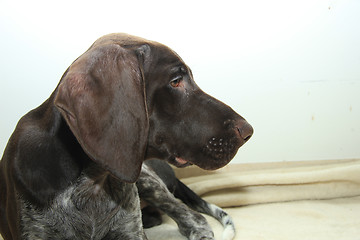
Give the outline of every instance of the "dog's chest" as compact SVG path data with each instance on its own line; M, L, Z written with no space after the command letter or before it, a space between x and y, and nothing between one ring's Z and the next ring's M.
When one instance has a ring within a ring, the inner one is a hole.
M53 237L56 239L101 239L112 231L117 231L120 226L126 230L126 224L134 224L134 219L139 219L139 202L137 189L135 184L127 184L110 177L83 174L78 180L64 191L56 196L50 206L45 209L38 209L26 201L22 201L23 205L22 210L22 218L23 234L33 239Z

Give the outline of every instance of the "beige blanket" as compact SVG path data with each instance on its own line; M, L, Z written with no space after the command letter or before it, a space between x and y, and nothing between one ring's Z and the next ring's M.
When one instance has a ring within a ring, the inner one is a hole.
M177 175L191 188L209 202L225 207L227 212L232 216L237 228L236 239L247 240L324 240L340 239L345 240L360 240L360 160L343 160L339 161L287 162L260 164L246 164L230 165L223 169L213 172L206 172L195 167L177 170ZM145 230L149 240L178 240L185 239L178 231L176 224L168 217L164 215L164 223L160 226ZM207 217L215 233L216 239L221 239L222 226L211 217Z
M177 171L183 182L208 201L223 207L227 207L226 210L233 218L237 228L236 239L256 240L260 239L273 240L288 239L315 240L330 239L353 240L360 239L360 160L344 160L340 161L329 161L258 164L247 164L231 165L219 171L208 173L195 168ZM176 223L164 215L164 223L160 226L146 230L149 240L156 240L186 239L178 233ZM213 218L207 217L214 230L216 239L221 239L222 227Z

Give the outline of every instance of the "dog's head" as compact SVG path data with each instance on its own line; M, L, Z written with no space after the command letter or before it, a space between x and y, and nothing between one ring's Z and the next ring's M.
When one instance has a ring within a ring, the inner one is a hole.
M226 105L203 92L195 83L190 69L177 54L167 47L161 44L125 34L110 34L99 39L81 56L73 63L65 73L58 87L55 104L62 114L70 128L84 150L93 160L101 165L123 181L132 182L136 181L140 171L142 162L149 158L159 158L170 162L179 167L195 164L204 169L215 169L225 166L235 155L239 147L245 143L252 135L253 129L243 118Z

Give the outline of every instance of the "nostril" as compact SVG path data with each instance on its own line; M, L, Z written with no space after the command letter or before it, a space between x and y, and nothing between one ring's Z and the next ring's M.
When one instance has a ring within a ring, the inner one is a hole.
M245 142L249 140L253 134L253 129L251 125L247 123L246 123L241 126L242 127L237 127L238 131L239 132L241 137Z
M250 139L252 135L248 136L245 138L244 139L245 143L246 142Z

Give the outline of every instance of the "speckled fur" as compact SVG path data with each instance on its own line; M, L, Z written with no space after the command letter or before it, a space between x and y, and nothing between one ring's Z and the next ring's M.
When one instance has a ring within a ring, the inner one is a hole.
M82 173L76 182L55 198L47 209L38 208L19 196L19 200L21 204L21 220L22 238L31 240L44 239L87 239L96 240L119 239L147 239L143 231L139 199L139 195L150 204L166 213L175 220L179 227L180 232L190 240L214 240L214 235L209 225L204 217L176 199L163 182L149 167L144 164L139 178L136 185L121 182L93 164Z
M146 239L142 226L139 199L136 185L122 182L112 177L102 170L97 169L94 165L83 172L80 178L73 184L55 198L47 209L40 209L24 200L20 196L21 208L21 221L22 235L23 239L89 239L93 240L108 239Z
M140 177L137 182L140 198L144 200L151 205L159 209L171 217L177 224L181 233L189 239L192 240L211 240L215 238L211 228L204 217L199 213L190 209L188 206L176 199L172 193L170 193L168 189L161 179L144 163L143 165Z

